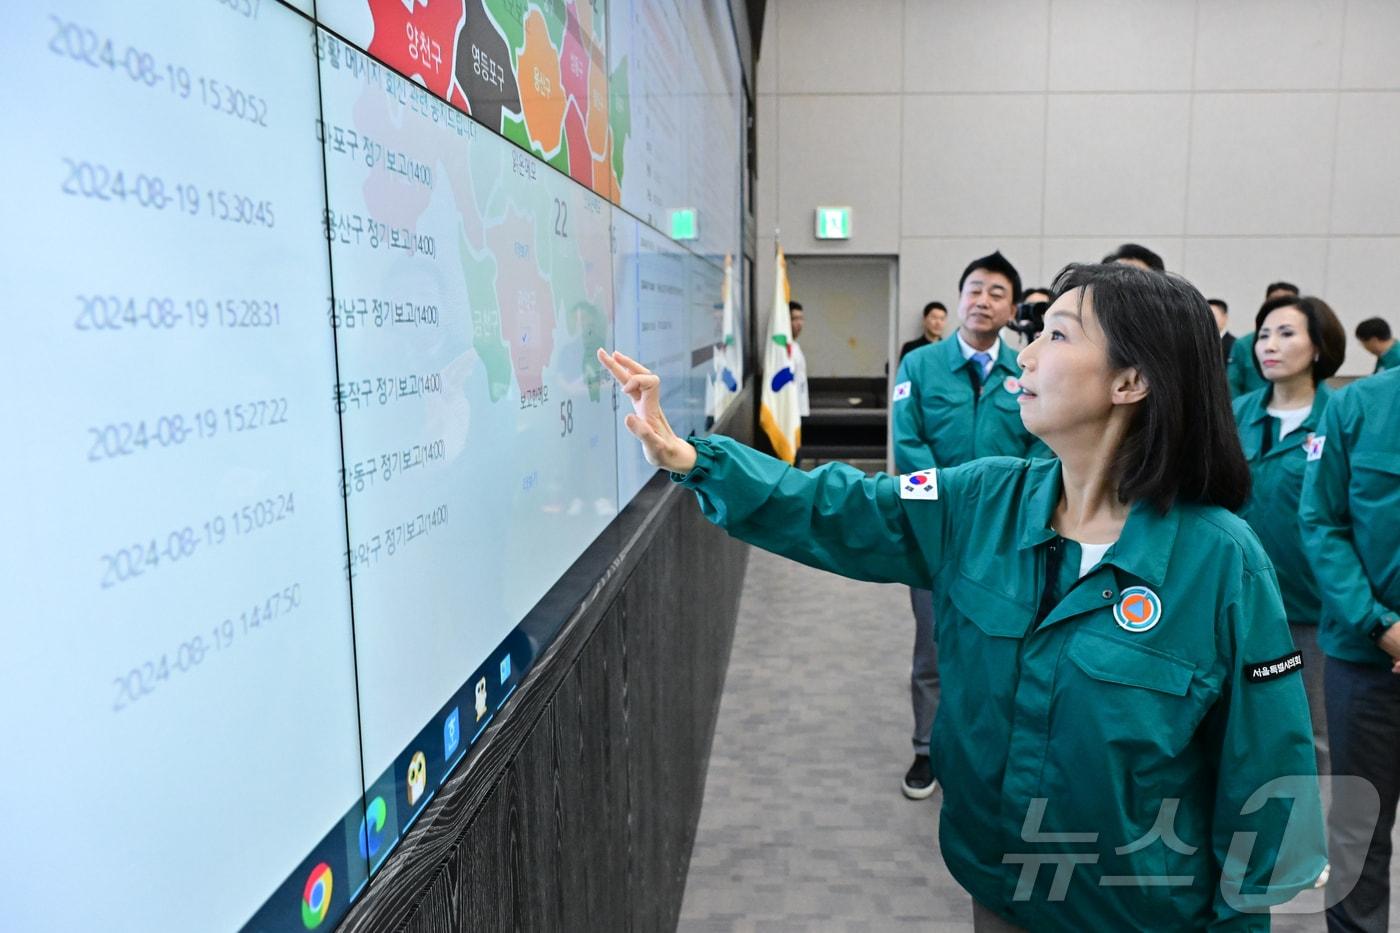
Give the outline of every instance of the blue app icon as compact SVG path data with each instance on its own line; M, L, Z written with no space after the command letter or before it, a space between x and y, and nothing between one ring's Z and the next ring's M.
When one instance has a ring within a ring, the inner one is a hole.
M450 759L460 744L459 711L455 706L445 721L443 734L444 742L444 759Z
M509 680L511 672L511 660L508 654L501 659L499 672L501 684L504 684Z
M363 859L370 859L378 854L384 842L387 813L387 807L383 797L376 796L366 809L365 815L360 824L358 837L360 854Z

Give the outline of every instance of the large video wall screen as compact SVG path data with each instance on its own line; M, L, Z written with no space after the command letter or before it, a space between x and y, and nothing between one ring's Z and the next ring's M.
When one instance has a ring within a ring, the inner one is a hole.
M653 474L620 426L617 396L594 351L616 345L664 374L677 429L702 432L715 416L716 362L743 311L725 315L727 257L739 252L742 88L727 10L707 3L581 0L205 0L42 0L7 11L0 102L14 130L0 157L8 185L0 278L11 304L0 359L19 396L2 410L6 653L0 663L5 745L14 763L0 783L14 807L1 866L7 930L87 929L96 910L110 929L331 929L363 892L441 784L512 695L533 658L518 625ZM680 209L700 218L694 240L671 239L670 216ZM82 879L84 910L68 909L74 877Z

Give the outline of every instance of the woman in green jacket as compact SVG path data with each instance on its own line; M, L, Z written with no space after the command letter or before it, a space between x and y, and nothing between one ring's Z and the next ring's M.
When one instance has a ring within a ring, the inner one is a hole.
M599 354L634 404L625 421L652 460L696 492L705 516L741 539L816 567L857 578L931 589L936 606L944 691L930 746L944 789L939 848L952 875L973 895L974 929L1095 930L1269 929L1268 907L1314 885L1326 864L1307 703L1272 566L1245 522L1230 513L1244 502L1250 478L1234 430L1213 318L1202 296L1180 277L1116 266L1070 266L1059 277L1043 334L1020 353L1022 418L1058 459L987 458L956 467L872 478L838 463L804 473L724 437L681 439L667 425L656 376L621 354Z
M1331 393L1324 380L1336 373L1345 358L1346 333L1330 306L1320 298L1287 296L1267 301L1258 312L1253 350L1256 368L1266 382L1265 387L1241 396L1233 403L1239 435L1252 477L1251 495L1239 514L1249 522L1276 568L1290 630L1304 660L1303 675L1314 734L1319 773L1329 773L1323 682L1323 656L1316 639L1323 606L1312 562L1304 550L1298 513L1305 464L1314 447L1315 434Z

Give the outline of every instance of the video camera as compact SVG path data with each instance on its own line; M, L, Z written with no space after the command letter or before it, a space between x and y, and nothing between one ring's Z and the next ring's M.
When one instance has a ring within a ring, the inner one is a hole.
M1007 326L1023 335L1028 342L1036 339L1044 328L1044 320L1046 312L1050 305L1050 301L1039 301L1021 302L1016 307L1016 317Z

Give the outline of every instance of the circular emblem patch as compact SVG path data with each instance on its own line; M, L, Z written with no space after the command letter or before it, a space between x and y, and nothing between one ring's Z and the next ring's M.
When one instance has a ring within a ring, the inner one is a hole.
M918 474L913 474L909 476L908 481L911 485L918 486L925 485L928 481L926 476Z
M1012 394L1018 394L1021 390L1020 384L1017 378L1013 377L1007 377L1003 384L1006 391Z
M1134 633L1143 633L1155 627L1161 619L1162 607L1160 598L1151 590L1145 587L1136 586L1124 589L1120 599L1113 609L1115 619L1118 625L1125 630Z

